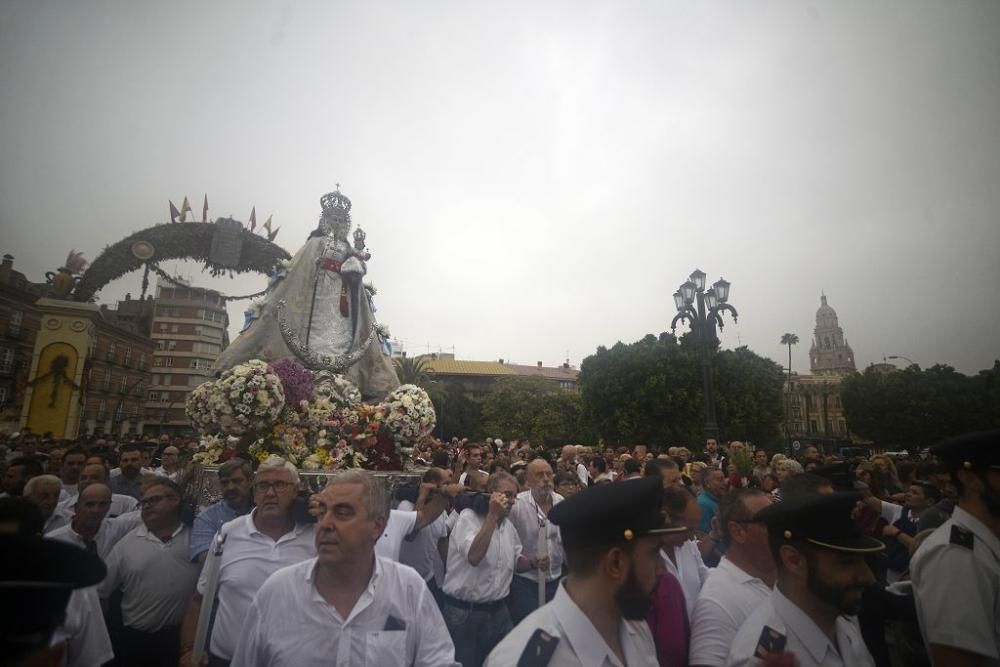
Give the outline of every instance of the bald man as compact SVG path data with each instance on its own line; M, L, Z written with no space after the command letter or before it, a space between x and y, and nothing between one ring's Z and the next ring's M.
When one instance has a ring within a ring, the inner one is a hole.
M92 483L102 483L110 487L110 480L107 467L100 463L88 463L81 470L77 486L79 493ZM132 512L138 509L138 501L131 496L112 493L110 508L107 513L108 517L112 518ZM74 495L60 503L59 508L72 513L79 495Z
M46 537L68 542L106 559L117 542L141 522L141 514L135 511L116 518L107 518L112 501L111 488L106 483L96 482L86 486L75 500L73 518L69 524L53 531Z

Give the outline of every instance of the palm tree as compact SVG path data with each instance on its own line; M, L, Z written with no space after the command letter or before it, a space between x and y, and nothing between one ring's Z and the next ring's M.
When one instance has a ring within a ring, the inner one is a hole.
M428 366L427 359L423 357L412 358L406 357L393 359L397 375L401 384L411 384L422 386L428 384L429 380Z
M791 346L797 344L799 341L799 337L793 333L786 333L781 336L780 344L788 346L788 374L790 379L791 373Z

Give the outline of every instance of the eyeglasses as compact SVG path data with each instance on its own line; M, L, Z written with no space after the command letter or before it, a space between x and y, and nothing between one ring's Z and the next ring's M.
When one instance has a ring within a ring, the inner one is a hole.
M170 495L156 495L140 500L139 503L141 507L146 508L153 506L166 499L176 499L176 496Z
M279 481L262 481L253 482L255 491L264 494L266 494L270 489L278 493L282 493L294 485L290 482L278 480Z

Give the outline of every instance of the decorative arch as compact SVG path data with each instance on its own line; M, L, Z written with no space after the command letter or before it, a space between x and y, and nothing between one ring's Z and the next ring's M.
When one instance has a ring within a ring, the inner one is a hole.
M255 234L244 228L241 222L227 218L221 218L212 223L177 223L156 225L135 233L105 248L78 280L71 296L73 300L86 302L93 300L98 291L112 281L136 270L145 269L143 288L145 292L149 270L158 270L159 263L173 259L190 259L203 261L206 268L214 275L254 272L266 275L272 274L282 261L291 258L289 253L263 236Z

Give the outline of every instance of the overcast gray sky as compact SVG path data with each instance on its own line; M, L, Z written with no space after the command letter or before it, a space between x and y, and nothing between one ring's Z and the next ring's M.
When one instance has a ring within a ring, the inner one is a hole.
M972 372L993 365L1000 338L1000 2L983 1L676 2L119 2L22 0L0 4L0 245L33 280L59 265L72 246L93 260L103 246L167 218L168 202L189 197L198 217L207 191L211 215L274 217L279 243L294 253L317 222L320 196L339 183L354 203L354 221L367 231L380 318L413 354L453 346L459 358L578 363L598 347L666 330L674 313L671 294L695 267L732 282L731 300L742 317L722 338L783 362L782 332L799 334L792 367L804 369L821 290L825 291L862 366L892 354ZM242 294L263 287L264 278L213 281L194 273L195 282ZM135 276L105 288L101 300L114 301L139 282ZM230 308L232 320L243 321L241 303Z

